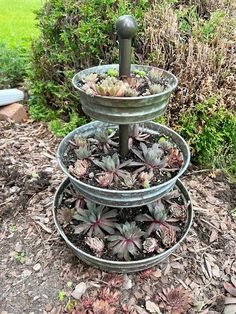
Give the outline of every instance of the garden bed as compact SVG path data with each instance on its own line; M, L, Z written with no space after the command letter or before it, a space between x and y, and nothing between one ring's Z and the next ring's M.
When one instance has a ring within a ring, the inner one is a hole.
M236 207L236 188L234 184L229 184L225 177L217 173L201 172L196 169L191 168L184 179L184 183L188 186L192 197L195 211L194 223L188 236L177 252L166 261L148 271L138 273L130 275L111 275L87 266L80 262L55 232L51 209L54 193L63 178L56 162L55 154L59 139L53 137L44 124L30 122L20 125L16 125L5 122L1 123L2 137L0 141L0 155L3 167L13 173L15 167L18 171L18 179L0 174L1 187L0 191L1 215L0 244L1 255L0 268L0 276L2 283L0 290L0 311L6 311L10 313L39 313L39 308L46 313L65 313L65 306L72 294L76 285L84 283L87 289L79 303L83 305L87 298L102 301L105 297L103 291L109 288L110 292L109 297L115 293L117 298L113 306L118 314L124 313L122 306L127 305L131 313L152 313L148 310L151 301L159 306L160 302L156 300L163 287L168 288L181 285L191 293L199 310L193 307L185 313L221 314L224 309L225 298L231 295L224 290L223 283L228 282L235 282L236 223L231 214L231 210ZM46 171L49 177L38 187L39 181L31 191L28 186L24 184L24 180ZM21 196L27 193L28 197L23 202ZM161 313L168 313L161 308Z

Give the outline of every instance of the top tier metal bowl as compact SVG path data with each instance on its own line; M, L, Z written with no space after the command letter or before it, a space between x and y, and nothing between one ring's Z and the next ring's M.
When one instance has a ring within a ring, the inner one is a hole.
M79 90L82 108L85 113L96 120L118 124L123 124L138 123L150 120L161 115L165 112L171 93L176 87L178 82L176 77L170 72L163 70L163 77L167 83L167 88L162 92L158 94L138 97L122 97L100 96L99 95L93 96L87 94L81 87L79 83L83 78L92 73L104 73L111 69L119 70L119 64L112 64L110 65L105 65L89 68L78 73L74 76L72 82L75 88ZM136 70L134 69L147 72L154 68L153 67L144 65L131 65L131 71Z

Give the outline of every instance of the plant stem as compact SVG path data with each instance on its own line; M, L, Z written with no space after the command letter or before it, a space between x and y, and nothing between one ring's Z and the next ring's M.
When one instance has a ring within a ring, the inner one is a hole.
M120 152L122 156L124 156L128 154L129 150L128 146L129 132L129 125L119 125L119 142Z

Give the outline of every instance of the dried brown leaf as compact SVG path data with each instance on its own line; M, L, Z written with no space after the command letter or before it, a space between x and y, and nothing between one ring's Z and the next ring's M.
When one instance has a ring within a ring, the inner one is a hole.
M227 282L225 282L224 285L225 290L231 294L232 295L236 297L236 287L235 287L231 284Z

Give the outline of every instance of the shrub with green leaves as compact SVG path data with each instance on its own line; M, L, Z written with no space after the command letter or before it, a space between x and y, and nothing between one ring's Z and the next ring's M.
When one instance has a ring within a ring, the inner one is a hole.
M14 88L18 86L19 84L23 82L26 72L27 57L26 52L22 49L12 48L8 48L5 44L1 43L0 44L0 89L10 88Z
M224 168L234 174L236 174L236 116L234 112L221 106L216 98L211 98L206 101L198 104L194 107L186 111L180 118L178 123L177 130L188 142L192 150L192 160L200 164L216 168Z
M140 30L142 29L144 12L148 9L149 0L93 0L89 1L83 0L78 1L66 0L48 0L43 7L38 13L39 26L41 33L40 38L33 43L32 64L32 70L30 74L31 90L32 97L30 104L30 110L31 116L35 119L50 121L50 129L59 135L64 135L76 127L86 122L80 107L78 92L73 89L71 81L74 74L84 68L102 63L118 62L118 50L117 37L114 26L118 17L123 14L130 14L134 15L138 22ZM138 37L134 42L134 47L141 47Z
M132 63L148 64L172 71L178 78L179 84L168 108L166 116L157 120L172 126L177 124L182 135L190 141L195 161L201 164L230 168L230 172L235 171L233 135L229 129L234 125L231 108L235 107L235 100L232 92L236 85L234 60L236 56L234 45L236 38L235 24L236 2L228 0L187 1L177 0L81 0L77 1L69 0L48 0L38 14L39 26L41 34L38 40L33 44L32 69L30 76L32 97L30 107L30 112L33 118L50 121L50 129L61 137L71 130L87 121L81 111L78 93L72 87L71 80L74 74L80 70L94 65L118 62L118 49L117 36L114 29L116 19L123 14L131 14L136 18L139 28L133 43ZM221 100L221 107L214 109L212 114L208 117L207 104L209 98L216 95L216 91ZM204 108L200 108L200 102Z

